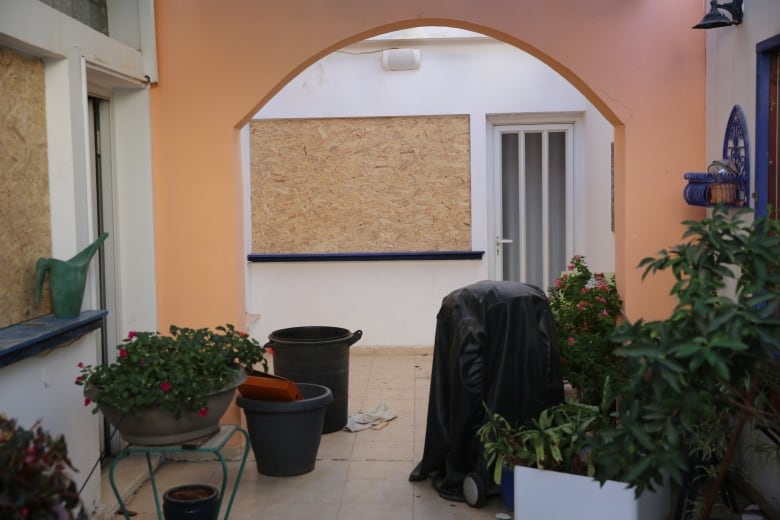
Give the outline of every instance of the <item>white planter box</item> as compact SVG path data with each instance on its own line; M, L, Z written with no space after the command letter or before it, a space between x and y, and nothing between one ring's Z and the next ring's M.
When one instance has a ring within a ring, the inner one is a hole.
M670 494L668 485L654 492L645 491L636 501L633 489L627 489L625 483L608 481L601 487L599 482L589 477L538 469L516 466L514 478L514 516L516 520L570 520L574 517L578 520L664 520L670 511Z

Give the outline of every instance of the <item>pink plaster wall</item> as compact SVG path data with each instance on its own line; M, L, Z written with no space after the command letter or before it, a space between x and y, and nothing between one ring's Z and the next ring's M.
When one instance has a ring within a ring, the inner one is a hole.
M516 46L539 57L579 88L615 126L616 152L616 273L630 319L661 317L670 307L669 280L640 281L639 260L679 240L682 219L700 217L703 212L686 206L682 200L683 172L700 170L705 163L704 81L705 77L704 34L689 28L703 16L703 1L662 0L329 0L261 1L167 0L155 3L158 38L159 83L152 88L152 127L159 318L162 331L171 323L204 327L227 321L243 326L245 256L238 129L291 78L317 59L345 45L392 30L424 25L445 25L475 30Z

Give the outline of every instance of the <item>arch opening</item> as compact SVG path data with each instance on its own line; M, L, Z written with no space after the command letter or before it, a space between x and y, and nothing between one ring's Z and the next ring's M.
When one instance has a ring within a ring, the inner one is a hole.
M385 239L379 251L484 250L482 261L447 262L446 275L438 274L443 262L295 262L251 263L248 270L247 309L250 316L264 316L252 329L260 337L280 327L301 325L301 315L312 321L368 330L366 341L372 345L411 346L430 344L435 315L442 297L451 290L484 278L507 278L496 265L502 260L494 240L504 224L496 209L501 203L500 165L495 163L502 135L520 126L532 134L570 123L571 148L565 158L572 170L562 196L569 208L547 208L570 218L568 254L585 254L597 271L615 271L611 148L614 141L613 127L596 106L566 78L523 49L461 27L411 26L361 40L321 57L293 77L251 117L242 132L242 152L250 194L244 198L252 216L246 235L249 253L289 254L377 252L373 246ZM462 240L438 240L463 219L436 218L443 206L454 200L465 202L467 226L459 229ZM381 59L388 50L416 51L421 57L417 68L389 71ZM433 181L457 171L466 173L459 187ZM393 184L418 182L410 191L394 191ZM465 154L450 153L461 141L465 131ZM373 171L344 174L344 170L362 170L383 168L381 177ZM409 227L386 231L396 220L405 222ZM415 163L398 156L426 156ZM449 160L449 171L436 166ZM396 213L387 207L400 206Z

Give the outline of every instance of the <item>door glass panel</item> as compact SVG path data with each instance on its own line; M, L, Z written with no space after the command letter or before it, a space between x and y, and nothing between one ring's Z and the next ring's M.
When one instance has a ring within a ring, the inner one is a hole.
M524 142L525 206L525 281L543 288L543 267L544 251L543 228L543 194L542 133L538 132L524 133Z
M548 133L549 144L548 149L549 214L549 229L548 233L549 239L548 281L556 279L564 269L567 261L566 254L566 133L557 131Z
M502 238L511 241L511 243L497 244L502 259L503 275L504 280L521 281L520 268L520 242L519 195L519 150L517 134L502 134Z

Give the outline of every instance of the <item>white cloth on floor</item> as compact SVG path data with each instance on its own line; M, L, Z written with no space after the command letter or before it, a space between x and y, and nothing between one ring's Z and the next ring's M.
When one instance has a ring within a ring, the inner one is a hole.
M346 431L356 432L371 428L383 427L385 423L397 417L397 413L387 407L386 402L381 402L372 409L367 411L362 411L355 415L348 417L347 423L343 429Z

